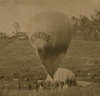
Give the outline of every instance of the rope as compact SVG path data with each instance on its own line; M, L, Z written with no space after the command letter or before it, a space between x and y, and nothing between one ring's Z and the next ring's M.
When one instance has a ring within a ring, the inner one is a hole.
M38 50L35 44L32 43L31 38L29 38L29 41L34 49L35 49L35 51L40 63L42 64L44 69L45 69L46 73L48 74L48 73L44 65L41 60L39 55Z

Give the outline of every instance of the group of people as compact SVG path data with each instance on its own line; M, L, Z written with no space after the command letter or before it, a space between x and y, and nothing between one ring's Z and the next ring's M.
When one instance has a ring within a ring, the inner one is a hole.
M63 89L67 89L68 87L75 86L77 85L76 80L74 73L70 70L65 68L58 68L54 74L52 78L48 73L46 79L42 80L38 80L33 83L31 82L30 81L28 77L25 77L24 79L26 82L28 86L27 85L28 89L34 89L38 91L39 90L44 89L42 90L46 89L44 90L48 89L46 90L51 89L58 89L56 90ZM18 78L17 82L18 80L18 85L19 89L22 89L23 87Z
M41 89L59 89L57 90L62 89L67 89L68 87L75 86L77 85L74 73L71 71L65 68L58 68L53 77L53 79L48 73L46 80L37 80L37 82L34 82L34 89L38 90Z
M49 81L47 82L43 80L42 82L34 82L34 84L33 88L38 91L39 90L50 90L54 89L58 90L63 89L67 89L69 87L77 85L76 84L76 82L72 81L74 82L70 81L66 82L66 85L63 81L61 82L51 82Z

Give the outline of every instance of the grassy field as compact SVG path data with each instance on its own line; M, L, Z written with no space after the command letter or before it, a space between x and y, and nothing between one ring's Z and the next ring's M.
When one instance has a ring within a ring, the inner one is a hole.
M25 76L34 74L36 75L41 73L42 71L43 75L45 73L43 68L41 64L39 62L32 48L27 39L25 40L21 40L23 41L14 39L13 40L11 39L12 40L4 39L0 39L0 75L2 79L4 75L5 76L11 76L18 77L20 75Z
M9 71L14 71L12 70L11 70L11 66L13 70L13 67L15 72L16 71L26 68L27 69L31 67L42 67L42 66L38 60L33 49L32 48L28 40L28 39L23 40L13 39L0 39L0 67L1 69L6 68L10 69ZM73 67L73 66L69 64L78 64L78 66L81 65L88 65L86 64L85 63L90 60L88 60L89 57L93 57L93 59L94 59L98 62L96 63L100 63L100 59L98 59L96 60L96 58L100 58L100 42L84 41L72 41L70 45L68 50L67 55L68 58L65 58L63 64L60 65L63 66L63 65L65 62L66 66L70 66ZM80 57L84 57L85 59L80 58ZM14 68L15 66L16 68ZM91 66L91 63L90 64Z
M0 39L0 77L1 79L4 78L6 79L6 77L16 77L21 76L19 77L24 77L28 75L31 77L43 75L45 75L45 69L44 71L43 67L38 60L35 53L30 44L28 40L28 39L23 40L13 39ZM97 57L99 58L100 56L100 42L86 41L74 41L74 39L71 43L67 53L66 57L63 62L63 63L58 66L61 67L65 67L73 71L76 75L81 77L83 76L87 76L87 72L90 70L95 72L96 74L100 74L100 59L96 59ZM90 57L95 57L92 59L87 59ZM83 59L84 57L86 59ZM82 56L83 58L81 58ZM37 78L39 78L38 76Z
M100 87L82 87L76 86L78 87L72 87L67 89L56 91L58 90L41 90L38 92L37 92L33 90L5 90L7 89L3 90L0 90L0 96L100 96Z
M33 81L34 80L42 78L45 78L46 74L44 69L43 68L43 67L38 60L35 53L30 44L28 40L28 39L23 40L15 39L0 39L0 86L2 90L0 90L0 96L35 96L35 94L33 90L25 90L25 88L22 88L24 89L19 91L15 88L13 87L17 86L15 82L11 79L14 78L20 78L21 82L21 86L24 83L27 87L27 83L23 82L23 79L25 76L29 76L31 84ZM88 71L91 71L95 73L100 77L100 49L100 42L86 41L72 41L68 50L66 57L63 62L63 63L58 66L60 67L64 67L69 69L73 71L77 77L77 80L84 80L88 81L88 79L87 75ZM58 92L56 92L52 90L48 92L49 91L44 91L37 94L39 96L55 96L55 94L59 96L100 96L100 92L98 91L100 87L95 87L91 89L91 87L87 87L83 88L79 87L74 87L76 88L70 88L66 90L62 90ZM92 58L92 59L89 58L93 57Z

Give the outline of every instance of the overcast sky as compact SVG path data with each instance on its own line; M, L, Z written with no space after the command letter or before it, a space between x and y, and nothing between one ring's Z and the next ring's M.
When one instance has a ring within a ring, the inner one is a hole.
M14 22L19 22L20 26L21 24L21 29L22 31L26 31L27 29L28 24L30 17L34 16L37 13L42 11L55 10L59 11L64 13L70 17L75 15L76 16L80 15L81 14L89 16L94 13L95 8L96 9L100 9L100 0L0 0L0 31L2 31L8 33L12 31L13 30L13 26Z

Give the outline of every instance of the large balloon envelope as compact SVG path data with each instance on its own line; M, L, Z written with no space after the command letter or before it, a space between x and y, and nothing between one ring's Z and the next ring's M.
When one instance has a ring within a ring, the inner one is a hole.
M36 49L37 53L37 54L39 57L42 63L45 67L48 73L52 78L55 72L65 55L71 39L71 35L72 27L70 19L64 14L60 12L55 12L57 11L51 12L51 11L49 12L43 12L39 13L32 18L30 24L29 23L28 33L30 42L32 46Z

